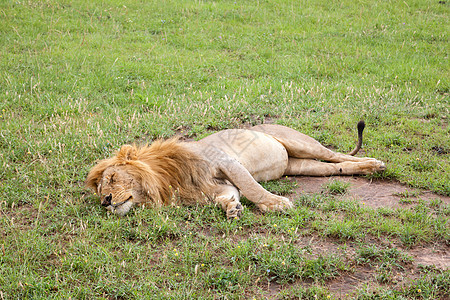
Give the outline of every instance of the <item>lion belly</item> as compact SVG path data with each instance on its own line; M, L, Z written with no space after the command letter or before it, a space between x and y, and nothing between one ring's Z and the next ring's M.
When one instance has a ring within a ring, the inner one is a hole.
M199 141L202 144L208 147L218 148L241 163L250 173L256 181L264 181L278 179L284 174L288 164L288 153L282 144L272 137L266 134L259 132L241 129L230 129L215 133Z

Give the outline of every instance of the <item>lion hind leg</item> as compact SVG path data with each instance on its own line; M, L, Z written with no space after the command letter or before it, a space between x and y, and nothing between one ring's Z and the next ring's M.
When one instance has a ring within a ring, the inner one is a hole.
M240 197L239 190L232 185L224 184L219 186L218 190L216 191L215 202L221 205L222 208L226 213L228 219L239 219L241 216L244 208L240 202Z
M335 163L348 161L359 162L368 160L371 158L362 158L332 151L322 145L316 140L291 128L279 125L269 124L264 124L250 128L253 130L266 133L270 135L280 142L286 149L290 157L308 159L317 159Z
M299 159L289 157L288 166L284 175L293 175L316 176L348 175L365 175L383 171L385 170L385 166L383 162L373 159L363 160L365 161L352 162L328 163L310 159Z

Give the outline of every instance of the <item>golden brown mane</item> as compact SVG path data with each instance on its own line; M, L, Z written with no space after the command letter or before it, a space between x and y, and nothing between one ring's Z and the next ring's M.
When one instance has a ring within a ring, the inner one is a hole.
M150 195L150 201L160 204L167 204L179 198L184 203L204 202L207 200L205 195L211 195L212 188L214 184L214 180L212 176L212 172L208 163L198 155L189 150L186 143L180 142L176 137L168 140L158 140L149 145L138 147L134 145L123 145L114 157L102 160L89 172L86 182L86 186L96 190L105 169L111 166L126 166L128 172L140 181L144 192Z

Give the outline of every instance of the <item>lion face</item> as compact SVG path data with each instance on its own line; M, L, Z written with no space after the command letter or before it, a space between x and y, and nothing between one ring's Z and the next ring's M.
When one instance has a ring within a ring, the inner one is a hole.
M100 179L98 186L98 193L100 197L101 203L106 209L118 215L123 216L131 209L134 204L144 202L141 185L127 170L125 166L111 166L104 170L101 180Z

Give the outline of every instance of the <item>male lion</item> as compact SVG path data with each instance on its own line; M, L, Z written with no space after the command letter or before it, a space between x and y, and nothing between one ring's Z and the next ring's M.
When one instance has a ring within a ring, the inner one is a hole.
M285 126L266 124L255 126L249 129L231 129L221 131L195 142L183 142L176 138L155 141L150 145L139 147L128 145L123 145L114 157L102 160L89 172L86 182L87 186L97 191L100 197L102 205L117 215L125 215L133 205L159 206L179 201L188 204L197 202L204 203L211 200L221 205L228 218L239 218L243 209L239 199L241 194L263 211L279 211L293 207L290 199L267 192L258 182L277 179L284 175L301 175L318 176L368 174L386 169L384 163L372 158L362 158L351 156L357 153L361 146L364 121L358 124L358 146L348 155L331 151L312 138Z

